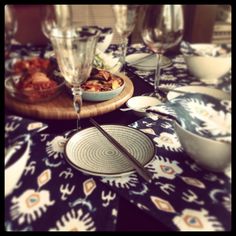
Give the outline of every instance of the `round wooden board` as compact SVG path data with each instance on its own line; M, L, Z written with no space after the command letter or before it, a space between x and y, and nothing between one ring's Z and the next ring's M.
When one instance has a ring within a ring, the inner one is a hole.
M29 104L21 102L11 97L5 92L5 103L6 107L20 114L43 119L53 119L57 120L66 119L77 119L77 115L74 109L73 104L72 97L68 95L66 91L63 91L59 96L48 102L33 104ZM121 73L117 73L117 75L123 78L125 82L125 86L122 92L117 96L110 100L101 102L90 102L84 101L80 114L82 118L92 117L104 114L112 111L118 108L124 104L133 94L134 89L132 81L128 77Z

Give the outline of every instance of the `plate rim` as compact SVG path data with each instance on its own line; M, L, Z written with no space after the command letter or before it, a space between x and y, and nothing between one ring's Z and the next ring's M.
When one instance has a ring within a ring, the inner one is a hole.
M66 152L66 148L69 142L73 137L74 136L80 132L84 131L85 130L90 129L92 128L96 130L96 127L92 126L89 127L75 132L69 136L64 146L64 148L63 153L66 160L66 161L76 169L84 173L96 176L105 177L117 177L131 174L136 172L136 170L134 169L129 171L114 173L104 173L86 170L86 169L79 167L73 163L72 162L69 158ZM143 167L147 166L153 159L155 156L157 147L156 147L155 143L147 134L140 130L133 127L128 126L124 125L121 125L110 123L108 124L101 125L101 127L108 126L118 126L120 127L132 129L143 134L151 142L153 146L153 152L150 159L144 165L143 163Z
M145 66L137 64L135 65L128 65L135 68L139 69L143 70L141 69L155 70L155 69L154 66ZM161 55L164 57L168 59L169 61L170 62L165 64L167 65L162 65L161 68L165 68L171 66L173 64L172 60L168 57L164 55ZM132 53L126 56L126 58L130 56L136 55L138 54L142 54L149 55L153 53L139 52L141 53ZM129 63L126 59L125 61L127 61L125 62L129 64L130 62ZM153 67L154 69L152 69Z

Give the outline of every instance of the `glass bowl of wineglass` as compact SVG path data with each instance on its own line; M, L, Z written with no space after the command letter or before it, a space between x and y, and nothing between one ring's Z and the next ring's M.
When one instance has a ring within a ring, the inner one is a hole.
M45 5L43 9L42 10L42 19L41 26L43 34L49 39L50 39L50 34L53 28L58 27L63 27L70 26L72 22L72 9L70 5Z
M54 28L58 27L62 28L63 27L69 27L72 23L72 7L71 5L67 5L59 4L61 5L53 4L55 5L52 4L48 5L44 5L41 9L41 18L42 16L41 25L41 29L44 35L49 41L49 43L51 42L50 40L50 36L51 32ZM55 57L55 55L52 49L50 44L43 50L42 49L41 55L42 55L49 58L51 57Z
M146 5L141 8L140 14L142 25L141 35L144 42L157 56L157 64L155 72L154 81L154 91L153 96L159 96L160 91L158 88L160 81L160 59L164 52L169 49L176 47L181 41L183 36L184 28L184 23L183 10L181 5Z

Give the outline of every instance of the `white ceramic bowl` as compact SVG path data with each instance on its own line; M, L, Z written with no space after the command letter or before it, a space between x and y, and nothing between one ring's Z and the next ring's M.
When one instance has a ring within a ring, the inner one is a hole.
M111 85L109 80L105 82L105 80L103 80L103 85L107 85L109 86L111 90L108 91L98 91L86 90L86 88L83 88L83 83L82 86L81 86L83 90L82 95L82 99L86 101L97 102L99 102L109 100L117 96L122 92L125 87L125 75L121 73L114 73L115 76L118 77L118 78L120 82L119 87L112 89L111 89ZM70 96L72 96L72 92L71 91L72 85L71 85L67 82L65 83L66 87L66 90ZM96 80L95 76L94 79L95 80ZM88 80L85 82L86 83ZM106 83L108 82L109 84Z
M186 130L182 127L176 122L174 122L174 127L180 142L187 154L201 166L209 170L217 172L222 172L230 165L231 161L231 143L222 142L207 138L193 133Z
M26 90L20 90L18 86L20 81L19 76L10 76L5 79L5 88L9 96L22 102L32 104L49 101L57 97L63 90L65 85L65 81L60 77L56 78L51 78L51 80L55 81L57 84L55 88L43 89L36 89L28 91Z
M189 72L200 80L206 83L211 84L217 83L218 78L219 78L225 74L230 70L231 66L231 56L220 56L216 57L210 56L202 56L184 55L184 58L188 68ZM202 51L209 50L209 48L214 48L214 44L191 44L191 47L201 52Z
M161 102L158 98L147 96L136 96L131 98L126 102L126 106L132 110L133 110L136 115L141 117L149 115L146 112L146 108L150 106L154 106L160 104L161 104Z

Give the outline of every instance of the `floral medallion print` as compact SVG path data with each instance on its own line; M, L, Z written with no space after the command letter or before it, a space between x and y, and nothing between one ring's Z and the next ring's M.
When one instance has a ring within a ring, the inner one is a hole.
M58 157L62 158L63 156L64 150L64 146L67 139L62 136L58 136L56 137L52 140L46 143L47 148L46 149L47 152L49 156L51 156L55 159L59 158Z
M157 147L163 147L168 150L179 152L179 151L183 151L183 148L182 148L177 136L175 133L171 134L166 132L163 132L159 135L160 136L153 139L156 144Z
M121 188L130 189L132 187L136 186L138 184L138 180L136 174L132 174L130 175L119 177L102 177L101 181L104 183L107 183L112 186L116 186L117 188Z
M194 210L190 209L185 209L180 216L173 217L173 221L181 231L223 231L224 229L221 224L217 219L217 218L213 216L209 216L208 210L202 209L199 211Z
M95 225L94 227L94 222L89 213L85 214L84 214L82 210L80 209L76 211L73 208L71 211L62 216L60 220L56 221L56 226L55 228L51 228L50 231L95 231L96 229Z
M163 177L169 179L174 179L176 176L177 175L183 172L183 170L177 165L180 164L176 161L171 161L167 158L156 156L155 157L155 158L148 166L151 172L153 172L153 177L157 179L161 177Z
M31 189L30 189L26 191L21 195L17 197L13 197L12 202L11 210L11 214L12 220L16 220L17 219L19 224L23 224L25 221L29 224L33 221L38 220L36 219L40 217L44 214L43 213L47 211L48 207L53 206L51 205L55 204L55 200L50 200L50 195L49 191L41 190L43 191L37 192Z

